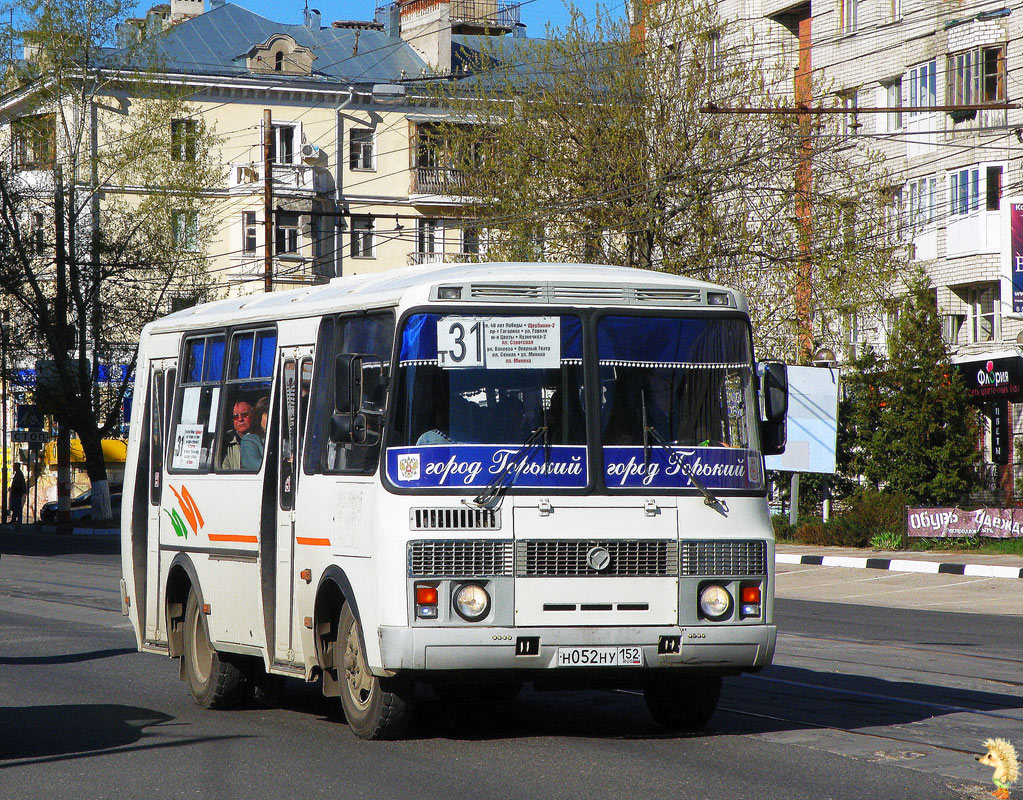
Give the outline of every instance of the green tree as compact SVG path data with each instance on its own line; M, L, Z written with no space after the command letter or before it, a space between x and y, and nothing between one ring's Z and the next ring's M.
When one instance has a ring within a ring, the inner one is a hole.
M979 484L977 440L978 430L977 411L969 402L960 377L949 361L949 354L941 333L934 294L922 276L914 281L901 307L885 360L870 349L857 360L854 372L843 378L849 398L841 408L849 435L849 446L842 459L851 475L864 477L873 487L903 493L911 503L946 505L963 501Z
M35 388L45 410L80 437L93 490L94 516L107 517L111 512L101 440L118 429L121 405L133 377L139 333L143 324L167 312L170 296L201 300L210 287L202 247L211 220L208 187L221 184L220 169L211 156L216 137L195 114L180 86L163 79L152 45L162 32L151 26L121 28L138 34L118 42L118 27L127 21L134 5L118 0L22 0L15 5L25 57L6 64L0 130L15 158L0 167L0 290L12 319L11 341L19 343L22 364L46 363L50 379ZM14 52L14 43L4 43L3 52Z
M796 293L800 266L808 259L812 268L811 314L821 342L849 302L851 285L861 306L879 303L902 266L897 242L884 224L891 199L881 165L870 153L851 147L829 118L812 124L812 235L802 251L795 206L804 189L795 180L807 133L789 113L704 113L711 107L753 109L791 107L791 74L752 56L757 48L742 39L742 26L717 17L713 4L682 0L646 4L648 37L640 44L626 22L599 14L588 20L576 11L565 29L543 40L482 36L478 52L466 55L463 69L432 85L432 94L456 116L419 149L457 177L466 217L482 229L486 260L586 261L646 268L723 283L745 291L761 351L789 361L796 361ZM817 86L813 96L827 96L826 87Z

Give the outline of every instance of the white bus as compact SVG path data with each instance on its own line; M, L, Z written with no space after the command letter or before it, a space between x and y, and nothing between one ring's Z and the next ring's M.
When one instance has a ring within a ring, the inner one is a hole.
M511 696L527 680L537 688L630 687L643 690L656 722L681 729L702 726L715 710L722 676L760 669L771 662L777 636L773 618L774 544L767 506L763 455L783 448L787 388L782 364L755 365L744 297L729 289L652 272L583 265L450 263L333 280L328 285L227 300L180 311L147 326L141 337L123 502L123 603L141 650L181 658L180 674L200 706L227 707L280 684L280 675L321 682L325 695L339 696L348 724L360 738L392 738L403 731L416 682L431 684L442 698Z

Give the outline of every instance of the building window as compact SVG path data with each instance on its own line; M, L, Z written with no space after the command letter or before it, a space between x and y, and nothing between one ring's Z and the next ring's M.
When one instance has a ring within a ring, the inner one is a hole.
M969 289L968 298L970 309L972 342L979 343L994 341L996 334L996 289L992 286Z
M275 213L275 253L280 254L297 254L299 249L299 214L295 212L279 212Z
M15 119L12 124L13 151L14 163L16 167L32 169L47 169L53 166L55 158L55 134L56 128L55 117L52 113Z
M947 101L949 105L962 105L1003 102L1005 98L1005 68L1004 47L1000 45L992 47L982 47L948 56L948 70Z
M271 162L278 164L293 164L295 155L294 144L297 138L296 133L296 126L289 124L273 124L272 128L271 149Z
M252 211L246 211L242 213L243 219L243 252L247 254L255 253L257 249L257 231L256 212Z
M350 130L350 170L375 170L374 155L374 132L370 129L357 129Z
M190 210L173 210L171 214L173 244L176 249L188 252L194 252L198 250L198 215L196 211Z
M849 361L855 360L860 354L860 345L861 335L859 319L856 311L851 310L842 314L841 322L842 342L845 359Z
M928 107L936 105L936 60L932 60L909 70L909 90L908 105L912 107ZM912 111L910 117L924 112Z
M46 221L43 212L32 212L32 249L35 254L42 255L46 249Z
M951 172L949 176L950 206L950 216L962 216L978 210L980 202L980 172L978 167L973 167Z
M171 157L173 161L194 162L196 158L197 130L197 121L193 119L176 119L171 121Z
M416 229L416 245L420 263L426 263L438 260L443 251L443 231L441 221L436 219L418 218Z
M469 225L462 228L462 242L461 251L463 255L479 256L480 252L480 227L473 225Z
M985 207L987 211L996 211L1000 210L1000 201L1002 194L1002 185L1003 167L1000 165L986 166L986 200Z
M903 17L902 10L902 0L890 0L889 7L890 17L890 21L894 22L899 20Z
M374 258L374 230L372 217L353 217L351 225L351 258Z
M841 24L841 33L853 33L857 28L857 17L859 0L840 0Z
M855 136L859 133L860 124L857 115L858 101L857 92L855 90L842 93L839 97L842 108L845 109L845 113L840 115L839 134L843 138Z
M908 204L908 224L914 230L920 230L935 220L936 212L937 176L928 176L911 181L907 184Z
M278 51L275 55L274 67L274 71L281 72L283 71L284 54L283 51Z
M900 75L896 80L885 85L886 106L890 109L899 109L894 111L888 111L885 118L886 124L886 130L890 133L900 131L903 126L902 114L901 110L902 104L902 78Z

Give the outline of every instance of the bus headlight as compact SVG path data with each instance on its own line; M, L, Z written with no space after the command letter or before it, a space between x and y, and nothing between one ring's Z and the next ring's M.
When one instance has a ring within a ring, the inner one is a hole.
M710 584L701 589L699 600L699 608L708 619L719 619L724 617L729 613L732 603L731 595L724 587L717 584Z
M464 619L468 621L477 621L486 617L490 609L491 602L489 594L483 587L477 584L464 584L456 592L453 599L455 611Z

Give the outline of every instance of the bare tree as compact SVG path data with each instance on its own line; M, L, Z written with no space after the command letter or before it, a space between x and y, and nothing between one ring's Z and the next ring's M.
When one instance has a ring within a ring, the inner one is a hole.
M210 286L202 250L210 218L207 189L222 182L210 152L217 139L189 104L186 90L161 79L160 65L150 56L157 31L145 28L115 48L117 28L132 8L116 0L26 0L19 7L26 57L7 64L7 82L0 106L11 160L0 164L0 289L12 314L23 360L40 365L35 395L45 410L80 437L92 488L94 517L109 518L111 509L101 440L117 429L123 400L132 385L139 332L144 324L167 311L171 296L193 302L204 298Z

